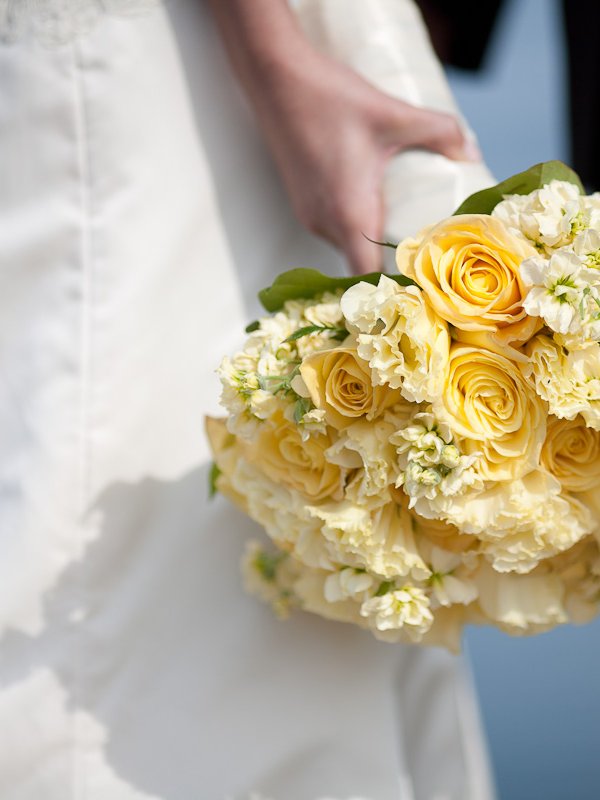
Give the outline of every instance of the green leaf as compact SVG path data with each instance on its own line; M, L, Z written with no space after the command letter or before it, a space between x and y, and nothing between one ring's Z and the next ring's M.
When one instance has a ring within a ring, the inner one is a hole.
M286 557L287 553L271 553L261 549L257 554L254 561L254 566L266 582L274 582L276 579L278 566Z
M251 333L259 329L260 327L260 323L257 319L246 326L245 331L247 333Z
M330 332L330 337L341 341L346 338L348 334L348 332L345 328L332 326L312 325L300 328L284 340L284 342L293 342L309 334L317 332Z
M209 474L209 497L212 498L218 493L217 481L219 477L222 473L222 471L215 462L212 462Z
M348 335L348 331L344 328L341 327L337 328L329 328L331 338L337 341L344 341Z
M364 275L339 278L328 276L316 270L304 268L298 268L283 273L277 277L271 286L259 292L259 299L265 309L270 312L275 312L281 309L286 301L296 299L309 299L326 292L334 292L340 289L347 289L361 281L376 285L383 273L377 272ZM413 280L400 274L386 275L401 285L417 285Z
M384 595L391 591L395 588L395 581L383 581L378 588L377 592L375 594L376 598Z
M577 186L581 194L585 193L584 188L578 175L570 168L562 162L554 160L540 163L523 172L517 174L496 185L472 194L464 201L454 213L459 214L490 214L498 203L502 201L505 195L514 194L524 195L538 189L556 179L569 182Z
M297 425L299 424L306 413L311 409L312 405L311 401L307 398L300 397L295 401L294 412L294 420Z
M288 362L291 364L295 363L297 365L286 375L271 375L265 376L258 374L259 387L264 390L276 394L280 392L286 394L291 392L295 394L290 386L293 380L299 373L299 367L300 361L296 362Z
M317 325L313 325L302 327L298 329L283 341L286 342L293 342L305 336L315 332L321 332L327 329L325 326Z

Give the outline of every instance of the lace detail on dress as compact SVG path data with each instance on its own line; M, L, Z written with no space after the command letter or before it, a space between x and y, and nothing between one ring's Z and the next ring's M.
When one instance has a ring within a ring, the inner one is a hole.
M154 8L160 4L163 0L0 0L0 41L8 42L30 35L47 45L60 45L90 31L100 18L107 14L123 17L137 15Z

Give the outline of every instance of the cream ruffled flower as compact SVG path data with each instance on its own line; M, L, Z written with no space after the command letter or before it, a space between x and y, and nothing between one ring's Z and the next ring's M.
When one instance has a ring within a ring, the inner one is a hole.
M570 351L545 335L538 335L525 348L530 361L524 369L524 374L533 380L537 393L548 403L550 413L557 417L572 420L580 413L588 426L600 431L600 347L596 345L580 350Z
M553 573L560 577L565 589L565 606L568 612L569 619L577 624L583 624L591 621L600 612L600 548L597 540L592 537L588 537L568 551L552 559L549 564Z
M371 511L360 507L351 502L308 507L308 513L322 524L321 533L329 545L329 553L338 562L348 564L360 569L365 569L381 578L390 579L409 576L416 581L426 580L430 576L430 572L417 547L410 516L406 509L393 502Z
M403 287L383 275L376 287L360 281L345 292L341 300L341 307L350 329L357 337L359 356L369 364L372 371L372 380L375 385L388 385L394 389L399 389L407 400L417 402L433 400L440 393L443 383L443 372L448 353L449 337L446 325L427 304L421 291L413 286Z
M461 554L470 562L474 557L476 561L478 556L475 550L478 540L474 535L461 532L458 527L442 519L425 518L413 511L413 524L415 528L415 533L423 549L424 540L443 550L454 553Z
M551 475L536 469L520 479L492 484L489 489L474 495L449 498L446 510L446 518L464 532L476 535L480 541L480 550L492 564L496 571L526 573L531 571L544 559L566 550L591 532L594 527L592 516L584 505L571 497L562 495L560 485Z
M557 575L547 574L517 575L513 574L499 574L489 565L482 562L473 579L478 588L480 606L487 618L511 634L517 634L541 632L567 622L568 618L564 603L564 587Z
M346 497L356 503L366 507L387 503L391 500L387 489L395 478L392 474L395 452L390 440L395 428L389 421L382 419L375 424L364 421L356 422L346 428L326 453L328 460L346 470L350 476L345 491Z

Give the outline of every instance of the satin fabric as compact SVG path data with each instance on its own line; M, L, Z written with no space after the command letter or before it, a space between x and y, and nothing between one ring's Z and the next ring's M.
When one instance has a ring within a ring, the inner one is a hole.
M0 481L0 796L5 800L245 800L254 792L274 800L485 800L493 796L477 713L461 661L443 652L379 644L367 633L300 613L284 624L241 589L238 564L246 539L261 532L221 498L207 501L209 451L201 427L204 413L217 413L219 388L214 372L221 356L239 345L244 325L257 314L254 292L282 270L299 264L338 272L344 268L337 254L299 229L204 8L194 0L179 0L133 20L104 19L89 35L50 49L31 36L0 47ZM416 225L418 204L394 181L394 170L425 170L432 177L454 175L453 192L487 181L486 172L464 179L471 168L416 154L417 163L398 159L388 175L389 224ZM328 5L298 10L320 47L337 48L325 35ZM375 3L383 36L394 3ZM429 198L449 212L456 198L444 190ZM413 6L399 2L408 19L415 20ZM415 65L431 54L414 53ZM344 14L333 27L341 34Z

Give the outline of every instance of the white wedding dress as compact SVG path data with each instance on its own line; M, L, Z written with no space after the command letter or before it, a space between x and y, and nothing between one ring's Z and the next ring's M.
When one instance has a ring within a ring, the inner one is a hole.
M240 343L244 324L256 315L255 291L292 265L341 271L340 257L300 229L288 206L247 106L230 73L207 11L199 0L174 0L127 17L102 13L94 0L60 0L44 3L2 0L0 15L6 39L0 45L0 796L4 800L295 800L489 800L493 795L477 714L462 661L443 652L380 644L365 632L300 613L284 624L241 589L238 562L254 526L223 499L207 500L208 449L203 434L203 414L218 412L215 368L221 356ZM416 103L451 107L451 99L413 6L405 0L314 0L297 9L311 37L384 88ZM396 159L387 176L388 234L397 237L452 210L466 193L492 180L482 166L452 164L441 157L416 152Z

